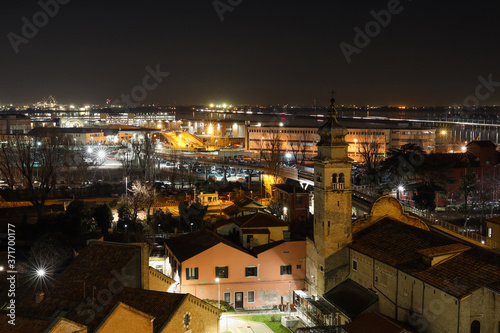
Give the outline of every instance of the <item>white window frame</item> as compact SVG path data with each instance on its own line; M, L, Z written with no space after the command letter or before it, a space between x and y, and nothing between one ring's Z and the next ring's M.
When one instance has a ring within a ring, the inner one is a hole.
M255 291L251 290L253 291L247 291L247 303L255 303ZM249 294L249 293L253 293L253 301L250 301Z

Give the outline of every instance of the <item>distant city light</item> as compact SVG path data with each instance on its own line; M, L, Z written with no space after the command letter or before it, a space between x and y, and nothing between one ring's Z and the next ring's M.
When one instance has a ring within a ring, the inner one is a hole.
M399 185L398 188L398 190L402 192L403 190L404 192L404 187L401 185Z
M446 135L447 134L446 130L442 130L441 133L442 135Z
M280 127L283 127L284 124L281 122L279 124Z
M89 147L88 149L87 147L87 153L90 154L93 152L93 149Z
M38 277L44 277L46 274L46 270L42 268L38 269L37 269L36 273Z
M461 147L462 151L466 151L467 147L466 149L466 146L463 146Z

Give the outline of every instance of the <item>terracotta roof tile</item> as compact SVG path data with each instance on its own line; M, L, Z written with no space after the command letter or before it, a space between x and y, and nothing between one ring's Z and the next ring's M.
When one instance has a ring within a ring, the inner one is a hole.
M273 227L284 227L288 226L288 223L272 215L258 212L260 213L233 218L228 221L233 222L242 228L249 228L254 227L252 228Z
M257 228L253 229L242 229L242 233L245 234L270 234L270 231L267 229L262 229Z
M0 316L0 332L23 333L29 332L32 333L43 333L51 325L52 321L41 319L28 318L22 316L16 315L15 320L15 325L12 325L7 322L11 319L7 315L2 313Z
M417 333L417 331L412 328L408 325L391 318L387 316L381 314L377 312L371 312L363 315L351 322L343 326L343 329L348 333L364 333L368 332L373 333Z
M100 286L106 286L114 276L113 272L121 272L124 267L135 257L140 257L141 249L140 245L117 243L95 241L90 243L73 261L58 279L61 284L81 284L84 279L87 285Z
M245 253L252 255L254 255L246 249L233 243L225 238L215 233L205 229L203 229L198 231L166 240L165 243L167 247L171 250L177 259L181 262L201 253L214 246L220 243L223 243Z
M459 243L454 243L456 244L452 244L440 246L418 250L417 252L423 255L428 257L432 257L451 254L460 253L468 250L472 247Z
M455 240L433 231L425 231L388 218L384 218L378 222L354 234L353 241L349 246L351 248L399 269L458 298L465 297L480 288L496 282L500 280L500 255L475 245L470 244L471 249L431 267L423 263L419 252L426 249L457 244Z

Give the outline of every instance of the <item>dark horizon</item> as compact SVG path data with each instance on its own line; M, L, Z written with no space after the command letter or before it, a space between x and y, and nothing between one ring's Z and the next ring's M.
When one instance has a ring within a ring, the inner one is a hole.
M500 66L497 59L500 47L496 41L500 31L496 19L500 3L444 0L438 3L429 0L349 1L326 2L316 1L295 1L272 3L261 1L231 1L232 7L227 0L201 2L196 5L177 0L168 2L153 0L144 3L128 2L113 3L44 0L6 3L0 27L2 34L0 104L31 104L53 94L62 104L104 104L107 100L122 100L121 95L135 91L137 96L145 96L142 102L164 105L204 105L225 103L235 105L278 105L325 106L329 104L330 90L335 88L337 103L345 105L440 106L469 104L500 105ZM41 22L29 39L23 35L22 29L27 19L32 25L35 17ZM45 23L41 4L51 3L44 12L50 12ZM357 26L367 35L355 40Z

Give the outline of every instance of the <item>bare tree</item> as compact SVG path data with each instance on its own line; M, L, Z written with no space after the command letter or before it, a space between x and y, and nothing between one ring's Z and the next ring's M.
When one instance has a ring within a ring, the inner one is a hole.
M265 150L263 153L263 159L266 167L266 171L273 179L274 184L278 181L281 169L282 169L282 160L281 156L283 143L281 133L277 130L276 130L266 135L268 136L265 141Z
M147 216L149 219L151 207L158 198L158 194L153 183L143 183L135 180L132 184L130 191L131 195L128 196L129 200L129 204L133 209L134 216L136 217L138 210L145 209L147 213Z
M137 162L138 169L138 173L140 174L143 181L154 181L155 176L156 172L155 163L155 148L154 143L150 135L146 133L143 133L142 137L138 139L132 141L132 148L133 154Z
M300 159L299 164L302 165L305 159L306 159L308 147L312 146L312 141L313 137L312 134L308 133L308 131L302 130L299 134L299 145Z
M19 171L16 167L12 149L11 148L10 144L6 143L2 143L0 146L0 173L7 183L9 189L13 190L16 183L20 178L20 175Z
M68 152L67 159L67 165L69 169L68 172L72 174L74 170L76 180L81 184L82 190L83 195L83 191L84 185L88 178L88 172L91 166L93 166L95 162L95 158L91 158L91 156L84 150L77 150L73 149Z
M37 210L39 218L42 215L44 206L49 194L53 189L56 183L58 172L66 158L68 150L68 141L65 137L59 138L53 134L45 137L28 138L19 136L8 142L5 148L8 154L12 159L16 169L19 171L22 180L27 189L29 200Z
M177 165L178 159L178 155L176 151L172 149L171 149L169 153L169 158L171 165L172 163L172 168L170 168L169 179L171 186L172 190L175 189L175 181L177 180L179 171Z
M363 162L366 167L368 174L374 174L379 166L382 160L382 156L381 152L384 150L384 139L377 135L369 131L365 131L364 133L359 136L358 150Z

